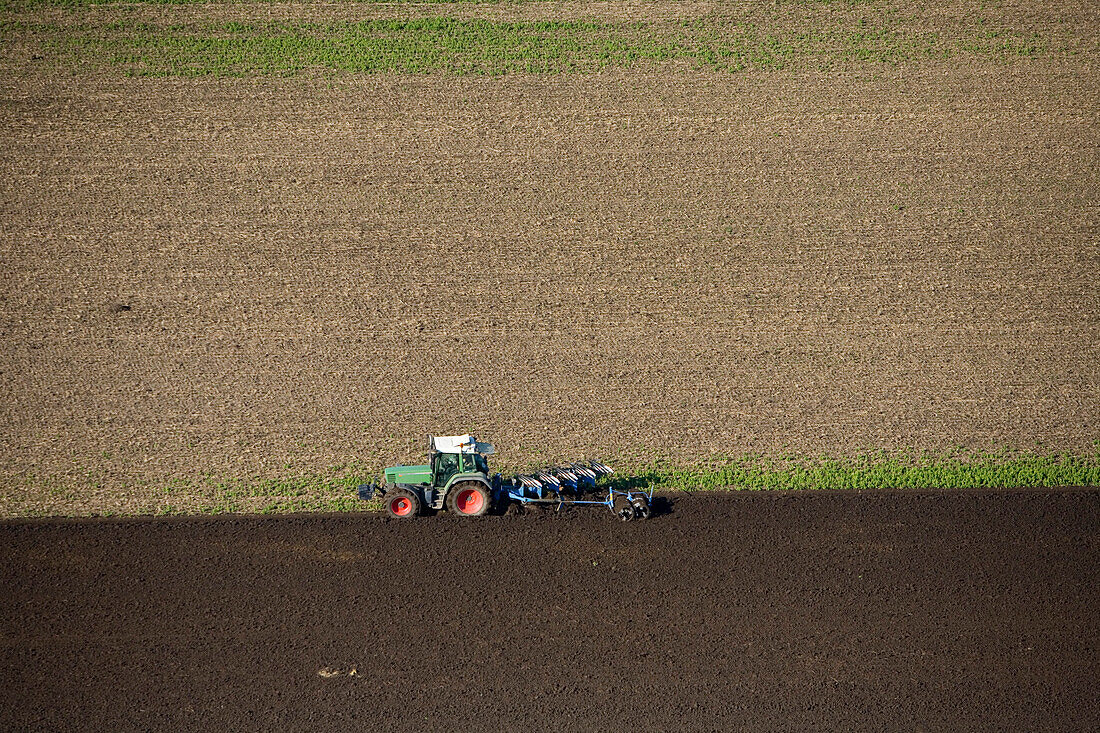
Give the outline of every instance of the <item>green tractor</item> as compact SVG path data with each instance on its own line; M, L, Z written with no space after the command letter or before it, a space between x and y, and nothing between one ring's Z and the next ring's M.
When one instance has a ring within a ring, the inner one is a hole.
M471 435L458 436L429 436L428 464L407 466L400 465L384 469L384 485L360 485L359 498L369 499L376 495L382 498L388 515L395 518L411 518L430 510L445 509L453 514L469 517L485 515L491 508L501 485L500 474L490 476L486 457L494 453L493 445L480 443Z
M384 469L384 484L363 484L358 487L359 497L367 501L376 495L383 500L386 511L392 518L409 519L428 511L444 509L453 514L465 517L483 516L494 508L502 508L514 503L523 507L542 508L584 505L605 507L623 521L649 518L653 491L639 491L616 487L613 483L599 483L600 479L615 473L610 467L597 461L577 462L549 467L505 478L498 473L490 475L487 458L495 452L493 446L479 441L472 435L428 436L428 461L427 465L397 466Z

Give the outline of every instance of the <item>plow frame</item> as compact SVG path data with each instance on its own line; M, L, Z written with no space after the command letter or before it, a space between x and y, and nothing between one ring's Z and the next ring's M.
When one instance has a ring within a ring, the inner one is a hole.
M590 461L545 469L500 480L499 490L501 499L506 498L524 505L539 505L552 506L556 512L567 506L604 506L625 521L637 518L649 518L654 490L621 490L611 486L597 487L599 477L612 475L614 470L602 463ZM605 488L606 492L600 499L600 490Z

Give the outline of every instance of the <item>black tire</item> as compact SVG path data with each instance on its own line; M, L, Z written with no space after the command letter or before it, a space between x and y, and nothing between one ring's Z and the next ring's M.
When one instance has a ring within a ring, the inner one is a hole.
M488 486L479 482L467 481L452 486L448 493L445 501L448 512L464 517L470 517L483 516L490 511L492 503L492 496Z
M650 518L651 514L651 508L648 498L644 495L636 495L632 498L631 502L636 512L638 518L644 520Z
M390 517L403 520L412 519L421 513L421 503L417 495L406 489L397 489L388 492L384 498L386 510Z
M619 495L615 497L613 501L612 512L623 521L631 521L635 518L637 513L635 507L627 497Z

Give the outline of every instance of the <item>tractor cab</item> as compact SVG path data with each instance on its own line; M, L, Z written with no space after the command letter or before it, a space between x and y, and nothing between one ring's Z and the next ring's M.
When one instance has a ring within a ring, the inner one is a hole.
M476 474L487 478L489 473L486 457L494 452L493 445L486 443L479 443L472 435L463 436L429 436L429 463L432 487L436 489L444 489L457 474Z
M488 474L488 467L486 459L481 454L443 453L434 453L430 455L430 466L432 478L431 484L435 488L445 487L454 476L461 473L471 473Z
M442 508L446 503L451 510L461 514L470 513L462 510L475 506L480 514L493 502L493 490L486 457L495 451L491 444L478 442L473 435L458 436L429 436L429 463L431 475L431 487L428 499L432 508Z

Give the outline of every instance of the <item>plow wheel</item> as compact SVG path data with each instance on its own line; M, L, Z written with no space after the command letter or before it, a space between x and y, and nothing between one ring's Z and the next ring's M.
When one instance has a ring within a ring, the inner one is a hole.
M409 491L403 489L391 492L385 498L387 512L391 517L399 519L410 519L416 516L420 513L420 502L417 496Z
M615 496L612 508L613 513L623 521L632 521L636 516L636 511L635 507L627 497L623 496Z
M482 516L489 511L491 503L491 495L488 488L483 484L476 482L464 482L453 486L447 494L446 503L448 511L463 517Z
M637 495L631 498L631 503L634 508L638 518L645 520L651 516L651 507L648 498L644 495Z

